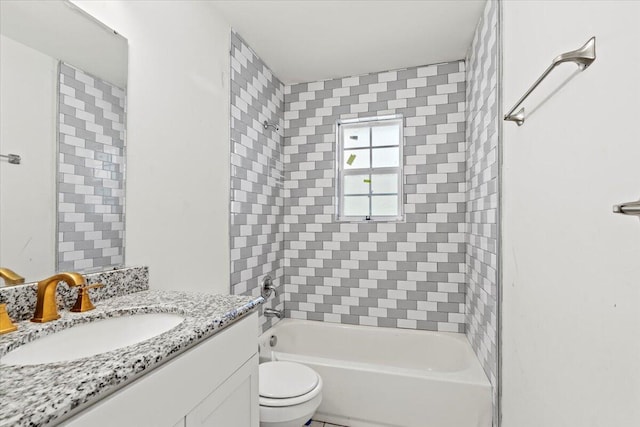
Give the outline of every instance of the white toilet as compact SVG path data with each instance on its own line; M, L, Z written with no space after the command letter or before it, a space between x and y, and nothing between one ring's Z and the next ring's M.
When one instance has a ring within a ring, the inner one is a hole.
M314 370L302 364L283 361L274 361L259 364L259 383L260 427L301 427L312 417L322 401L322 379Z

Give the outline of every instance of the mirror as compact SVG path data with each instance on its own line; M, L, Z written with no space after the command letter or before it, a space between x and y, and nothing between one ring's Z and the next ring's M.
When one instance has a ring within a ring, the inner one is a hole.
M49 276L58 271L95 271L124 265L124 198L126 98L128 46L125 39L69 2L61 0L28 1L6 0L0 1L0 267L9 269L23 277L27 283ZM0 279L0 287L12 281Z

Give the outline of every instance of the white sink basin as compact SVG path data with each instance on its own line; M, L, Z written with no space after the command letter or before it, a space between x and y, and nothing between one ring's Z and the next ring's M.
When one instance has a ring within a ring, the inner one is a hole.
M176 314L158 313L151 314L127 315L99 320L74 326L70 328L48 335L21 346L3 356L0 360L0 364L9 365L31 365L69 361L104 353L141 342L154 337L175 327L183 321L184 317Z

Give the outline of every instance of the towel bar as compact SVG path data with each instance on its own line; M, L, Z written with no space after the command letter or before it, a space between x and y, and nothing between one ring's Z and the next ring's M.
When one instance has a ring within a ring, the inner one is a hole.
M523 126L525 119L525 109L523 108L516 112L515 111L538 86L557 65L567 62L575 62L581 70L584 70L592 64L596 59L595 44L595 37L591 37L583 46L576 50L564 53L556 57L551 64L518 101L514 106L504 117L504 121L513 121L519 126Z

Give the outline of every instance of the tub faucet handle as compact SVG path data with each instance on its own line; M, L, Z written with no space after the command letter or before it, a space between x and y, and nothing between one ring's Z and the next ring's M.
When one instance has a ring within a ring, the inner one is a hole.
M261 296L266 299L266 298L270 297L272 292L273 292L274 296L277 296L276 288L270 275L266 275L263 279L262 284L262 289Z

